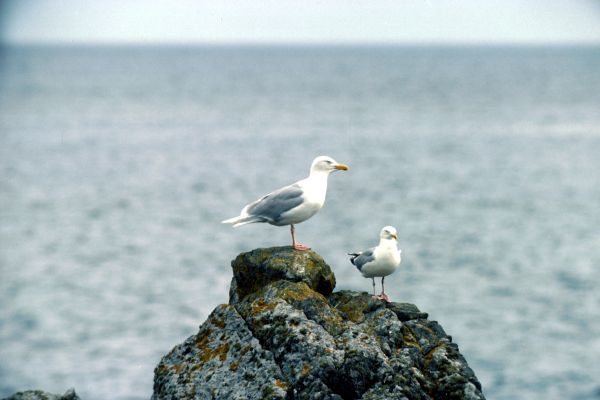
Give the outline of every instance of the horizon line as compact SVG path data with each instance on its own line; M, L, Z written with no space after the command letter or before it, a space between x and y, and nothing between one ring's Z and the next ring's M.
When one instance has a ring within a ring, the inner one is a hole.
M204 40L175 41L145 40L93 40L89 41L79 40L0 40L0 46L127 46L136 46L140 47L165 46L181 47L186 46L211 47L233 47L237 46L242 47L269 47L300 47L304 46L327 47L377 46L436 47L456 47L460 46L485 47L518 47L587 46L600 46L600 40L566 40L540 41L536 40L528 41L507 40L505 41L473 40L439 41L414 41L370 40L308 40L304 41L252 40L216 40L212 41Z

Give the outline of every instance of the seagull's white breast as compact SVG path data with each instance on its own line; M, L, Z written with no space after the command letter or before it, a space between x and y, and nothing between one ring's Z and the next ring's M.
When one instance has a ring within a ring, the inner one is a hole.
M380 245L375 248L373 255L375 259L372 261L364 265L361 271L363 276L368 278L375 277L381 277L389 275L393 273L399 265L401 261L400 253L396 246L390 246Z
M327 188L327 178L325 175L323 180L318 177L309 177L297 183L303 191L302 197L303 201L298 206L283 214L279 224L282 225L297 224L310 218L318 212L322 207L325 201Z

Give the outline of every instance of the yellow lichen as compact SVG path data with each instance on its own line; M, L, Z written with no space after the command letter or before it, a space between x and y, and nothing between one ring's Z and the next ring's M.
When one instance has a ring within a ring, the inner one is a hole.
M216 350L219 354L219 357L221 361L225 361L226 360L229 349L229 343L225 343Z
M266 303L263 298L259 298L259 299L252 303L252 307L251 311L252 315L256 315L263 312L272 310L276 307L276 303Z
M215 318L211 320L211 323L215 326L222 329L223 328L225 327L225 323L223 319L219 319Z
M183 368L184 367L183 364L176 364L172 366L174 367L173 368L175 372L175 373L179 374L180 372Z
M202 350L207 346L210 334L211 334L211 331L212 330L208 329L202 333L202 335L199 334L196 338L195 345L198 349Z
M429 365L433 358L435 352L439 349L446 346L445 345L444 343L440 343L437 345L425 354L424 358L424 362L426 366L430 366Z
M201 350L199 357L201 362L205 363L211 359L219 356L220 361L224 361L227 357L227 354L229 350L229 343L225 343L219 346L215 349L210 348L208 344L208 336L204 336L201 340L196 342L197 347Z
M284 390L287 390L288 385L284 382L278 379L275 380L275 385Z
M161 363L156 368L155 372L157 375L161 375L165 373L169 372L169 367Z
M310 373L311 369L310 365L307 363L305 363L303 367L301 372L301 376L306 376Z
M251 346L247 346L243 348L240 352L240 357L244 355L253 348Z
M359 299L340 304L335 308L345 314L350 321L357 323L364 321L364 310L367 308L368 304L366 301L362 301Z
M412 332L408 331L409 332L403 332L403 341L406 346L414 347L420 350L421 350L421 347L416 339L413 335Z
M287 301L291 300L302 301L311 298L325 302L326 302L324 297L318 293L310 289L306 283L302 282L296 284L288 286L287 288L281 290L279 294L280 297Z

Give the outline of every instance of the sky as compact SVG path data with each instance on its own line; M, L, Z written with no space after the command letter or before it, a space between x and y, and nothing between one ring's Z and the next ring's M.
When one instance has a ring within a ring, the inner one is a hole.
M1 42L18 43L28 42L173 43L269 42L274 43L352 42L415 43L600 43L600 0L303 0L22 0L0 0L0 38Z

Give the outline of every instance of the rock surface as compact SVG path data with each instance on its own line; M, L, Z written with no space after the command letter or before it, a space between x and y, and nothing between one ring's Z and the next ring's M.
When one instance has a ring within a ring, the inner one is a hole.
M161 360L155 370L153 400L172 399L384 399L484 399L480 383L452 340L437 322L428 320L427 315L410 303L385 303L374 300L365 292L341 291L333 293L335 278L329 266L314 251L298 252L286 246L242 253L232 262L233 272L229 304L217 306L197 333L173 349Z
M74 389L69 389L62 395L58 395L52 394L39 390L30 390L16 393L9 397L2 400L80 400L80 397L76 394Z

